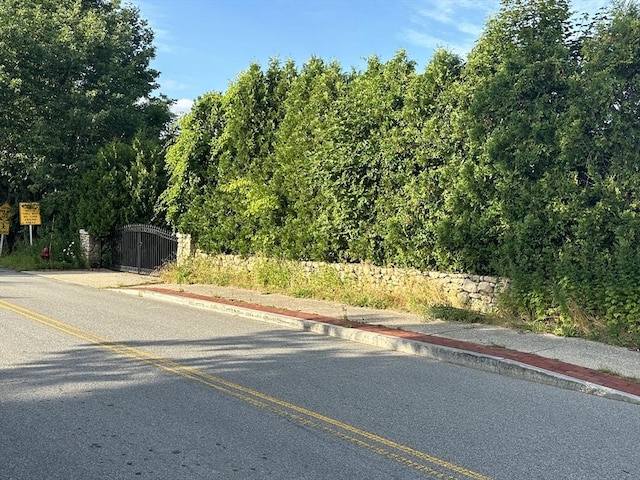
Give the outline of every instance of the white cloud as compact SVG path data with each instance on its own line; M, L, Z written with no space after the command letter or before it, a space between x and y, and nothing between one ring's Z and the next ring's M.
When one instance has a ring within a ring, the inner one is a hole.
M436 50L440 48L444 48L453 53L464 56L470 51L473 46L475 39L471 38L467 40L461 39L454 42L445 40L445 39L431 35L411 29L406 29L400 34L401 38L416 46L432 50Z
M467 22L462 22L458 24L458 30L465 34L471 35L478 38L483 31L485 25L481 25Z
M139 8L142 16L148 23L154 33L154 41L153 43L157 50L157 52L169 54L180 54L187 50L179 45L179 40L175 38L171 31L164 26L170 25L170 20L161 5L157 5L151 1L141 0L128 0L127 2Z
M407 29L400 35L403 39L417 46L425 48L432 48L434 49L442 46L443 42L440 38L424 33L411 29Z
M482 33L489 18L500 10L501 0L422 0L414 4L412 23L414 27L404 29L399 36L404 40L418 47L433 49L440 47L445 47L458 54L464 56L471 50L477 39ZM573 12L594 14L602 8L611 5L610 0L573 0L570 5Z
M471 12L478 14L497 11L500 4L500 0L427 0L422 3L418 13L422 16L429 18L439 23L450 25L459 25L461 15L465 15ZM479 19L484 21L484 18Z
M593 14L602 8L610 5L612 1L608 0L573 0L571 3L572 10L577 12Z
M439 10L433 10L421 9L418 13L420 16L444 24L450 24L454 22L451 17L447 11Z
M190 88L190 85L183 83L177 81L172 79L162 79L161 84L162 88L166 90L174 91L178 91L183 90Z
M444 47L451 51L463 56L469 52L482 32L489 15L497 12L500 6L500 0L424 0L415 7L413 18L414 28L408 28L402 31L400 35L402 39L414 45L424 48L434 49Z
M167 30L155 27L154 29L154 44L156 47L158 52L167 53L171 54L178 53L182 50L178 45L174 43L172 34Z
M170 111L174 114L181 116L187 113L189 113L193 105L194 101L190 99L179 99L170 107Z

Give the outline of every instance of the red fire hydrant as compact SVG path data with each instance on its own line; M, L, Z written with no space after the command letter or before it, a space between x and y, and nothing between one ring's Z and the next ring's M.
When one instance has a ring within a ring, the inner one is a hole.
M44 260L48 261L50 258L50 256L49 247L45 246L42 251L40 255L42 260Z

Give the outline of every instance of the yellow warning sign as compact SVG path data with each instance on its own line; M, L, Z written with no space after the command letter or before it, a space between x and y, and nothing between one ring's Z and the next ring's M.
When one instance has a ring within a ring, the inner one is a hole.
M41 225L40 208L40 204L36 202L31 202L29 203L20 203L19 207L20 225Z

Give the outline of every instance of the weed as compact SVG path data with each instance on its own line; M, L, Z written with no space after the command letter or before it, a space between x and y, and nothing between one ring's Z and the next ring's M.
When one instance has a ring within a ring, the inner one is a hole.
M443 320L467 323L474 323L493 324L497 321L494 316L461 308L441 304L428 307L426 311L429 316Z
M413 312L426 318L437 318L450 321L499 325L518 330L539 333L553 333L561 335L588 338L612 344L638 348L640 344L640 329L631 333L612 332L606 322L590 316L575 303L567 302L565 309L542 309L534 308L527 311L515 311L508 295L501 295L497 313L485 314L457 307L455 301L424 277L406 278L393 287L381 285L345 274L330 265L323 265L311 272L306 271L300 263L291 261L255 258L252 263L229 267L219 256L193 258L180 264L166 266L161 273L161 280L174 283L201 283L235 287L279 293L300 298L312 298L335 301L356 306Z
M353 328L356 322L351 321L348 316L346 307L342 306L342 322L343 322L341 326L345 328Z
M534 333L550 333L550 329L548 324L541 320L531 320L533 321L525 320L513 320L510 324L511 327L520 329L521 330Z
M291 284L295 272L291 265L279 260L266 259L258 263L255 269L255 279L260 286L278 291L287 291Z
M296 298L312 298L313 296L314 291L312 289L304 287L297 287L299 288L294 288L291 292L292 296Z
M218 256L192 258L178 265L167 265L161 273L161 280L173 283L198 283L237 287L285 294L300 298L315 298L336 301L356 306L380 309L392 309L422 314L426 306L432 305L443 300L442 292L430 285L426 279L408 279L393 287L378 285L360 278L354 278L344 275L331 266L323 265L313 272L305 271L298 262L272 259L255 258L250 268L246 266L231 267L223 265L222 261Z
M25 271L50 269L57 270L77 268L77 262L54 259L50 260L44 260L40 258L40 252L33 249L18 251L5 256L0 257L0 267L18 271Z

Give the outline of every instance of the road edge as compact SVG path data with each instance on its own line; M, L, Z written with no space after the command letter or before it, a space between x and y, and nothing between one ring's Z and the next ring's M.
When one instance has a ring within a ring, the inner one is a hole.
M145 288L127 287L113 290L142 298L146 297L202 309L210 310L280 325L295 330L301 330L365 344L388 350L425 357L436 360L516 378L535 382L619 401L640 405L640 396L576 378L510 359L461 349L398 337L328 323L317 320L304 319L250 308L246 306L231 305L202 299L197 299L157 292Z

